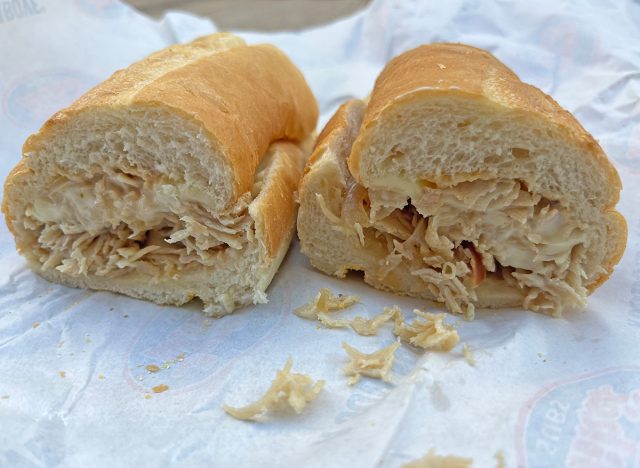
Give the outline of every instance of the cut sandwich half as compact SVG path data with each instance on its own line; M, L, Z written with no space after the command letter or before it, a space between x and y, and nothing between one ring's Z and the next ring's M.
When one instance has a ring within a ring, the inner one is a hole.
M563 309L583 307L588 295L608 278L625 249L627 232L625 219L615 210L621 188L619 176L596 141L580 125L575 118L539 89L521 82L515 74L486 51L459 44L435 44L416 48L393 59L379 76L368 102L355 100L344 103L324 129L307 166L301 183L298 229L302 250L318 270L343 278L349 270L363 271L365 281L380 289L443 303L451 311L472 318L476 307L521 307L559 316Z
M295 228L296 207L293 198L312 139L318 115L317 104L301 73L282 52L269 45L249 46L231 34L217 34L165 49L119 72L52 117L39 132L28 139L23 148L23 158L6 180L3 210L19 251L26 257L31 267L46 279L71 286L114 291L163 304L181 304L200 297L208 314L224 315L245 304L266 302L265 291L287 250Z

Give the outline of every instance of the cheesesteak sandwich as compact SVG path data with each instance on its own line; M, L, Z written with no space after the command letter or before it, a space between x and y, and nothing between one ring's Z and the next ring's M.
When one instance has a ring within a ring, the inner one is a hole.
M3 211L18 248L33 269L48 280L72 286L114 291L163 304L181 304L200 297L209 315L224 315L245 304L266 302L265 291L287 250L295 228L295 204L293 198L312 139L318 113L316 101L299 70L282 52L269 45L247 46L241 39L229 34L214 34L185 45L172 46L118 72L53 117L23 146L23 158L6 180Z
M298 229L302 250L318 270L343 278L349 270L363 271L365 281L379 289L444 303L449 310L472 318L476 307L521 307L559 316L564 308L584 307L587 296L608 278L626 247L626 220L615 209L621 187L619 176L596 141L569 113L538 89L520 81L514 73L487 52L460 44L433 44L413 49L392 60L380 74L368 102L353 100L343 104L322 132L301 181Z

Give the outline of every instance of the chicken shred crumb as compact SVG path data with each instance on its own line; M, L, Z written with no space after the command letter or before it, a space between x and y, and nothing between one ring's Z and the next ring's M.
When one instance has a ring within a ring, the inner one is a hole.
M370 319L364 317L358 316L352 319L338 319L332 318L329 314L321 312L317 314L318 320L325 326L329 328L345 328L350 327L358 334L364 336L369 336L377 334L378 329L385 323L392 319L399 311L396 305L392 308L385 307L381 313Z
M474 355L470 347L465 343L463 346L463 354L466 360L469 365L474 366L476 365L476 360Z
M314 383L312 378L308 375L302 374L291 373L292 363L292 359L289 357L283 369L277 371L276 377L267 391L260 399L253 403L240 408L223 405L223 410L236 419L245 420L257 421L261 420L265 413L270 410L285 406L292 408L296 414L300 414L309 402L316 398L324 386L325 380L319 380Z
M293 310L297 316L307 319L312 320L318 319L318 313L324 313L332 311L342 310L355 304L361 299L357 296L351 295L344 295L340 294L336 296L327 288L322 288L312 301Z
M416 309L413 313L418 317L412 323L408 324L404 322L404 317L400 311L395 315L394 334L403 341L417 347L439 351L449 351L459 343L459 336L456 330L450 325L444 323L445 314L434 314L420 311Z
M472 459L450 455L440 456L442 455L437 455L435 449L432 448L426 455L419 459L403 464L400 468L469 468L472 464Z
M389 373L395 357L395 352L400 346L400 342L397 341L392 344L373 353L367 354L360 351L343 342L342 346L345 350L350 360L344 368L345 375L349 377L348 384L352 385L358 382L362 375L383 380L389 382Z

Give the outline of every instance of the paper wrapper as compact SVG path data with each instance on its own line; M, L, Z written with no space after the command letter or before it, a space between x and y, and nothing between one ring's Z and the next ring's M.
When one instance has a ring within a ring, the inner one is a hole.
M355 277L342 281L314 272L295 242L268 291L269 304L244 309L220 320L207 319L195 304L179 308L163 307L113 294L71 289L46 282L28 269L5 225L0 226L0 466L215 466L396 467L435 448L438 453L472 457L476 467L496 466L495 454L502 451L507 466L637 466L640 461L640 282L639 226L640 146L640 7L637 2L511 2L434 0L419 3L380 1L354 16L323 27L292 33L242 33L249 42L272 42L282 48L304 72L320 103L323 124L344 99L367 96L379 71L390 58L422 42L458 41L489 49L527 82L537 85L571 111L600 142L622 175L624 187L619 208L629 222L629 243L624 257L609 281L590 297L587 309L555 319L522 310L480 311L473 323L450 317L478 361L474 368L463 358L461 345L449 353L419 353L404 346L398 350L391 384L365 378L351 388L342 372L347 358L340 345L343 340L366 352L393 342L390 325L373 337L361 337L348 330L325 330L292 314L292 309L314 296L321 287L363 296L351 314L372 315L395 303L407 312L423 303L378 292ZM216 30L213 22L173 12L157 23L123 4L102 0L0 2L0 177L19 161L21 143L51 114L115 71L159 48ZM237 422L222 411L222 403L240 406L258 398L291 355L295 370L327 381L325 389L302 415L276 414L263 423ZM144 366L156 364L161 370L151 374ZM168 391L153 393L157 385L167 385Z

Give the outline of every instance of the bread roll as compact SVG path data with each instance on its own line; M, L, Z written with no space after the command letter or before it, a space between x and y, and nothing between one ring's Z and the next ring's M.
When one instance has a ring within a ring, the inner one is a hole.
M293 198L319 114L316 101L299 70L277 48L267 45L247 46L241 39L230 34L214 34L185 45L172 46L118 72L53 117L23 145L23 157L5 182L3 211L18 248L33 269L47 279L70 286L113 291L163 304L182 304L199 297L207 314L224 315L245 304L266 302L265 291L286 252L295 228L295 204Z
M475 307L521 307L558 316L566 308L584 307L588 295L607 279L624 251L627 234L625 219L615 210L621 188L619 176L596 141L567 111L538 89L520 81L515 74L486 51L459 44L436 44L419 47L392 60L379 76L368 102L354 100L344 104L327 124L308 163L301 185L298 229L302 250L318 270L343 278L349 270L363 271L365 281L379 289L444 303L450 311L473 317Z

